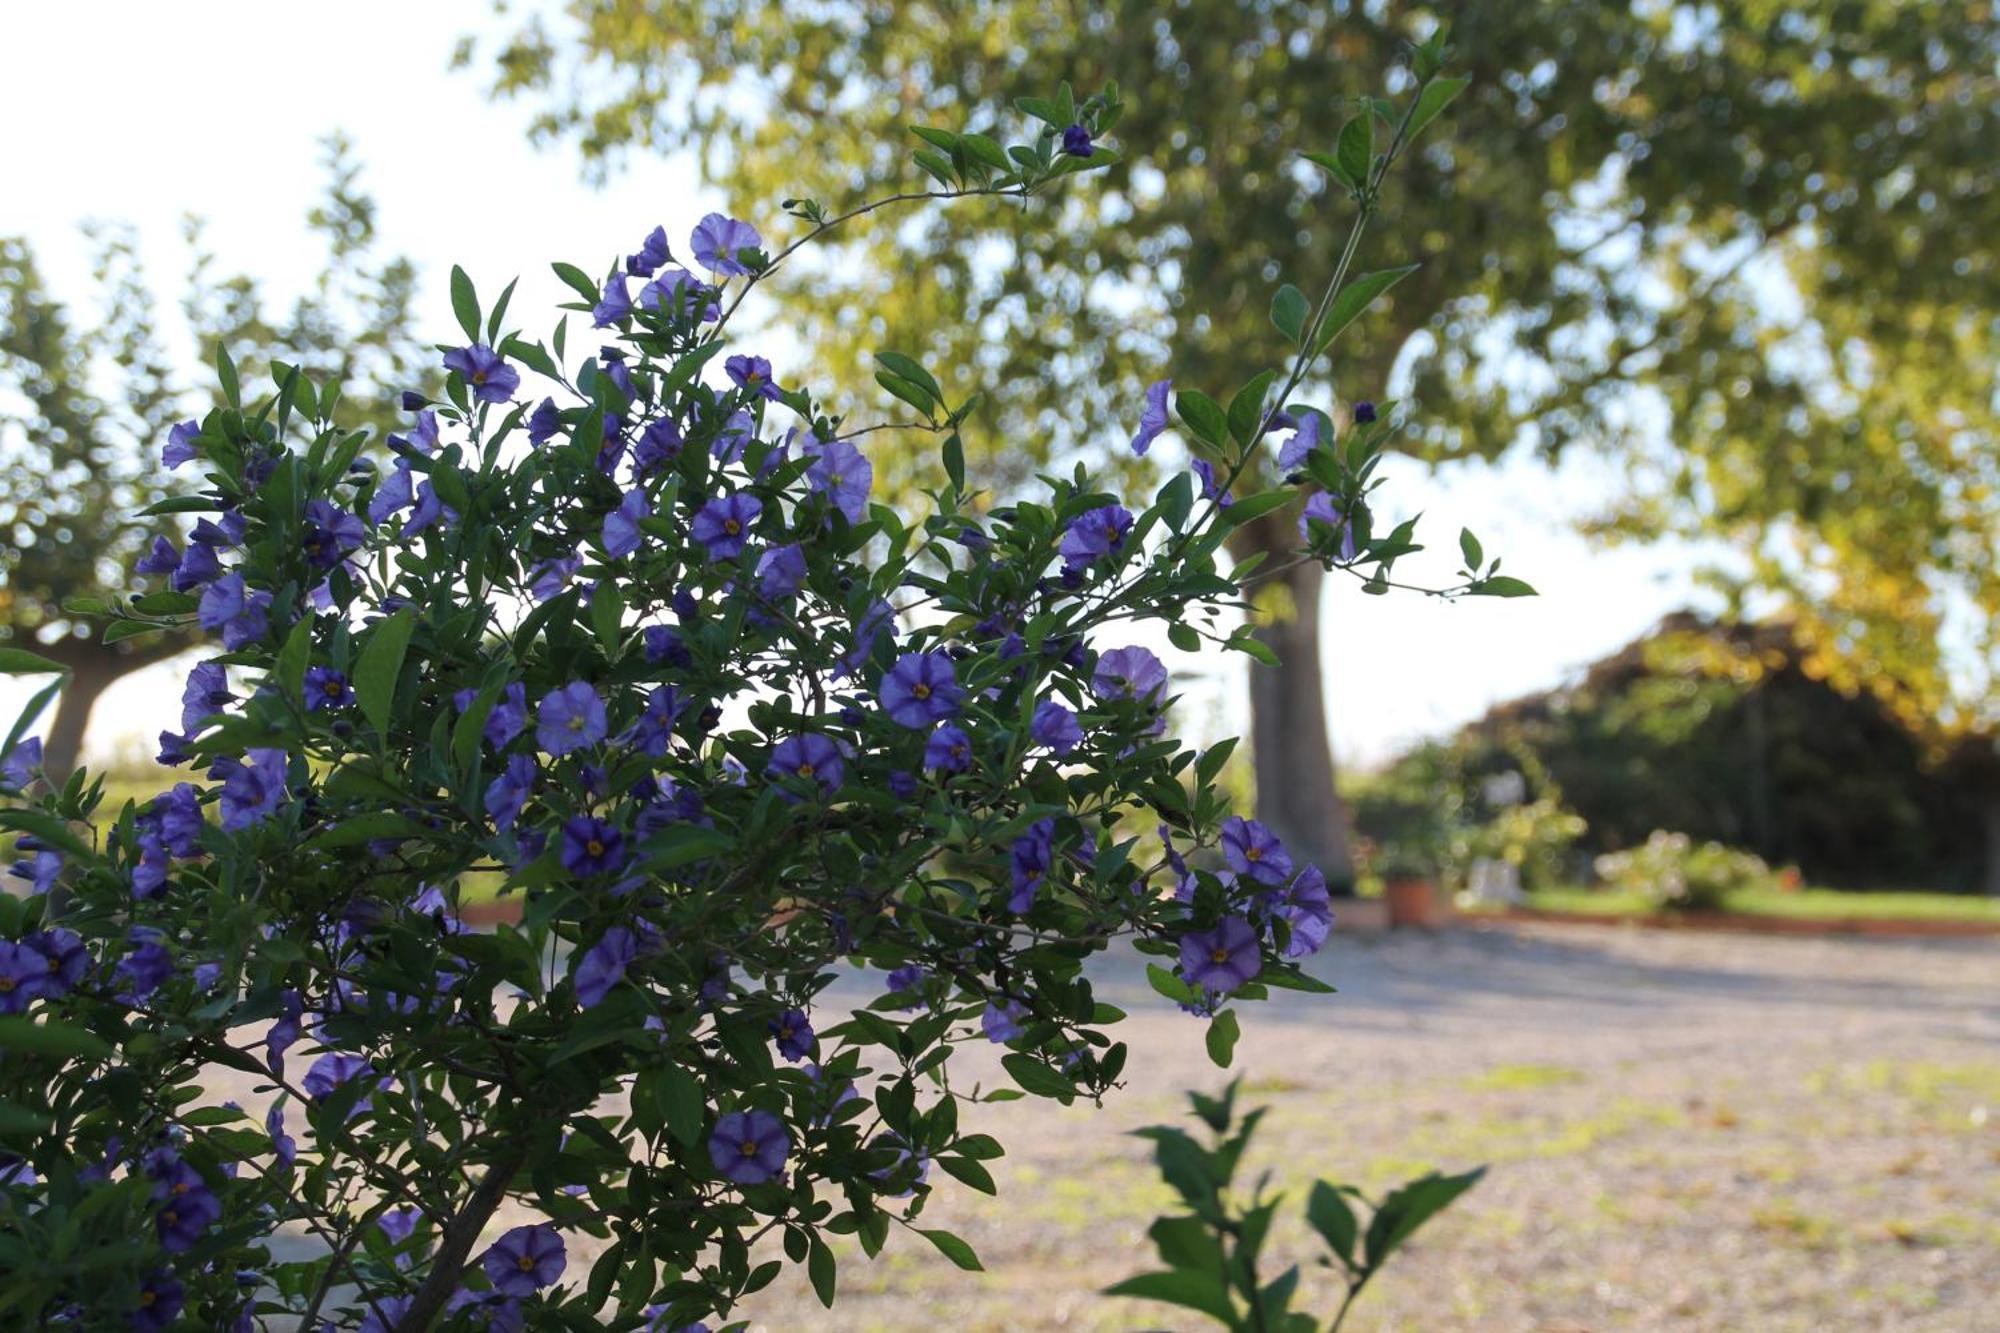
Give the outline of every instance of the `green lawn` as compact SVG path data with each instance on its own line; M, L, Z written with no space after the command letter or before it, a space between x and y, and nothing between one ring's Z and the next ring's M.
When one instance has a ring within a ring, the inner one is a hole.
M2000 898L1921 892L1855 892L1808 888L1792 892L1742 891L1727 898L1725 910L1750 915L1815 919L1864 918L1971 921L2000 923ZM1641 894L1572 888L1529 893L1526 906L1538 911L1643 916L1655 909Z

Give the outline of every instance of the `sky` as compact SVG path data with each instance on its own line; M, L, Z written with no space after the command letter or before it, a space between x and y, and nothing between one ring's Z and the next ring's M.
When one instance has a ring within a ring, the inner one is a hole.
M488 102L475 75L447 67L457 37L493 23L485 0L349 0L331 22L312 8L213 0L161 5L67 0L15 10L0 64L0 174L0 233L27 236L57 292L79 303L90 300L88 257L77 226L90 218L131 222L156 288L175 294L186 265L180 219L200 213L222 271L256 275L275 299L301 291L322 259L304 217L322 187L319 140L336 129L350 137L377 205L381 254L406 254L420 266L424 335L452 338L446 278L458 262L488 296L519 275L512 311L531 331L549 322L532 316L568 296L547 267L558 258L598 271L660 223L679 241L720 199L684 157L635 158L603 188L584 186L573 150L529 145L524 107ZM1574 533L1574 520L1594 510L1618 479L1580 455L1555 473L1527 459L1433 471L1401 459L1386 466L1392 518L1421 510L1430 551L1399 566L1399 578L1450 583L1461 524L1541 592L1536 599L1442 602L1414 596L1371 597L1336 575L1325 614L1326 683L1336 754L1343 764L1376 764L1410 743L1475 718L1492 704L1552 685L1694 599L1695 552L1682 546L1599 548ZM143 671L116 686L98 706L89 747L93 763L124 759L174 718L182 666ZM1179 661L1203 733L1243 730L1239 663L1204 681L1213 664ZM0 691L7 717L27 692ZM784 220L751 218L776 234Z

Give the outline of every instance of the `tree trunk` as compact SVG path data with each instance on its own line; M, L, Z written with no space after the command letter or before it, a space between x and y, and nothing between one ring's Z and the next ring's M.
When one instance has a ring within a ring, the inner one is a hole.
M1273 829L1298 861L1319 865L1335 893L1351 892L1355 878L1347 813L1336 791L1335 768L1322 689L1320 645L1321 605L1325 571L1315 563L1302 563L1277 574L1259 588L1257 638L1277 654L1280 666L1250 665L1251 739L1257 817ZM1259 549L1271 552L1264 568L1274 570L1296 553L1291 518L1283 514L1239 528L1232 543L1240 559Z
M1986 852L1983 891L1988 896L2000 898L2000 792L1989 792L1984 803L1984 819Z
M97 700L110 685L124 673L116 659L100 664L84 662L73 666L71 679L62 691L52 723L44 739L44 768L51 782L60 786L78 766L86 727Z

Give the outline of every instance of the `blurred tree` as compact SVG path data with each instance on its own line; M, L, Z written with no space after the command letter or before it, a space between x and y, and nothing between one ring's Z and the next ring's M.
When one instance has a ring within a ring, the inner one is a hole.
M48 770L63 775L75 765L91 709L106 687L131 672L185 650L192 640L164 634L106 644L62 605L71 598L102 598L123 593L152 527L132 516L179 489L158 454L181 410L173 357L162 340L156 299L146 284L129 227L86 227L95 249L94 277L103 299L99 313L79 317L51 293L25 239L0 237L0 642L16 641L72 670L44 745ZM406 259L375 261L375 203L361 190L348 143L336 136L326 141L327 194L307 217L329 248L325 270L285 316L269 316L257 282L246 276L217 278L197 219L188 219L185 238L195 258L182 305L188 331L204 364L225 347L240 364L260 365L274 357L345 383L350 424L385 428L393 422L397 388L417 384L424 361L407 332L416 271Z
M1404 4L1365 0L1190 0L1177 4L892 0L798 6L735 0L570 0L561 19L523 18L486 46L467 38L459 62L485 64L495 95L531 99L538 138L577 144L588 175L605 176L628 154L698 147L705 171L762 221L787 194L841 202L896 170L905 124L984 125L1056 70L1083 88L1117 80L1131 109L1119 129L1129 171L1058 202L1064 226L1019 222L1006 206L938 211L880 231L783 295L782 320L855 384L878 347L973 363L945 346L982 322L1011 325L1010 360L981 363L990 468L1023 467L1123 440L1137 417L1139 386L1163 373L1223 394L1259 370L1276 347L1264 322L1276 273L1313 270L1339 241L1342 211L1298 151L1330 150L1342 119L1405 45L1445 18L1472 86L1441 133L1392 178L1382 209L1383 263L1423 262L1353 334L1335 382L1306 386L1323 403L1384 397L1393 378L1416 399L1408 446L1436 459L1588 445L1621 462L1633 480L1593 527L1609 537L1715 537L1740 556L1729 591L1777 590L1824 669L1904 713L1966 726L1990 712L1994 633L1996 271L1990 238L2000 233L1994 100L2000 33L1991 5L1960 0L1812 0L1691 5L1659 0ZM1321 702L1318 568L1300 567L1259 610L1283 667L1250 672L1259 813L1340 879L1348 862ZM1957 688L1944 670L1939 631L1955 617L1967 650ZM1286 539L1282 516L1240 533L1243 554Z

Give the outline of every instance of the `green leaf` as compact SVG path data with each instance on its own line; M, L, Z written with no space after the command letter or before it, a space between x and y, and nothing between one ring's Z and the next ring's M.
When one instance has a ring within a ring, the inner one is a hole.
M1228 508L1221 511L1220 518L1222 523L1229 526L1240 526L1286 506L1296 498L1295 493L1289 489L1279 488L1240 498Z
M54 674L69 675L69 669L45 657L24 649L13 647L0 647L0 674Z
M988 1170L977 1161L953 1157L942 1157L937 1159L939 1165L950 1175L971 1187L989 1195L997 1195L997 1186Z
M1291 284L1284 284L1273 297L1270 316L1275 327L1296 345L1302 339L1305 321L1310 312L1307 299L1297 287Z
M0 809L0 828L28 834L53 847L78 857L88 857L92 855L90 847L72 831L68 823L59 817L38 809L18 806Z
M701 1083L693 1074L678 1066L669 1066L660 1072L659 1096L669 1133L685 1146L693 1146L701 1139L706 1121L706 1105Z
M571 264L557 262L551 266L556 275L566 284L579 294L581 299L594 305L600 298L599 286L581 269Z
M374 627L359 655L354 674L354 684L359 705L364 715L380 734L386 735L396 685L415 623L413 609L405 607Z
M1229 425L1227 416L1216 401L1198 390L1189 389L1177 394L1175 400L1176 412L1198 438L1219 448L1225 447L1229 438Z
M878 371L875 376L878 383L895 397L915 408L928 419L932 416L937 405L933 397L921 385L885 371Z
M1469 84L1469 78L1437 78L1425 85L1418 97L1415 108L1412 113L1407 133L1411 139L1448 106Z
M1234 1009L1222 1011L1211 1020L1206 1035L1206 1049L1213 1063L1219 1067L1226 1068L1231 1064L1234 1049L1240 1035L1240 1026Z
M450 294L453 311L468 340L474 343L481 342L480 325L480 309L472 281L460 266L453 265L450 276Z
M1193 628L1181 622L1173 622L1168 627L1168 637L1173 646L1187 653L1198 653L1201 649L1201 638Z
M918 1228L919 1232L959 1268L968 1271L984 1271L983 1266L970 1245L950 1231Z
M1315 358L1324 351L1347 325L1351 323L1375 300L1418 267L1414 264L1365 274L1348 283L1335 298L1320 329L1314 349Z
M310 657L315 617L309 614L300 619L293 627L280 651L275 668L276 679L284 698L294 703L303 703L304 679Z
M912 358L895 352L881 352L876 355L877 362L889 373L919 386L940 403L944 398L943 391L931 374Z
M37 1021L23 1016L0 1017L0 1050L67 1059L107 1060L113 1056L113 1048L101 1038L86 1029L54 1020Z
M1254 443L1264 416L1264 399L1277 374L1275 369L1264 371L1241 388L1232 400L1227 413L1228 426L1233 439L1247 447Z
M831 1308L834 1302L836 1287L836 1266L832 1251L816 1234L810 1238L807 1264L809 1277L816 1296L824 1307Z
M1221 1278L1213 1273L1183 1269L1135 1276L1104 1289L1104 1294L1151 1300L1192 1309L1211 1316L1232 1329L1238 1326L1237 1316Z
M240 382L236 367L226 347L218 343L216 355L216 366L218 377L226 402L232 407L241 409L241 397Z
M1511 598L1538 595L1532 585L1511 576L1495 576L1478 582L1469 591L1474 595L1479 595Z
M1339 1190L1324 1180L1313 1183L1308 1197L1307 1218L1311 1226L1327 1243L1335 1255L1351 1268L1354 1258L1354 1248L1358 1235L1358 1223L1352 1210Z
M1462 553L1467 571L1477 572L1483 560L1483 548L1469 528L1462 528L1459 540Z
M1021 1088L1033 1095L1054 1098L1067 1104L1076 1094L1076 1087L1072 1080L1039 1061L1026 1052L1015 1052L1003 1057L1002 1064Z
M1157 964L1148 963L1146 970L1149 981L1155 991L1178 1003L1191 1003L1195 996L1187 984L1167 969Z
M1190 472L1179 472L1160 488L1155 497L1155 504L1169 528L1176 532L1181 532L1192 509L1193 495L1193 482Z
M1371 173L1374 151L1374 115L1365 111L1345 124L1338 138L1335 155L1344 183L1357 190L1366 184Z
M1444 1176L1433 1173L1399 1187L1383 1199L1368 1227L1366 1241L1367 1266L1378 1268L1389 1255L1422 1225L1476 1184L1485 1174L1485 1166L1457 1176Z
M947 475L955 489L962 492L965 486L965 461L962 441L958 433L954 432L945 440L942 450L942 459Z

